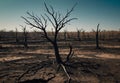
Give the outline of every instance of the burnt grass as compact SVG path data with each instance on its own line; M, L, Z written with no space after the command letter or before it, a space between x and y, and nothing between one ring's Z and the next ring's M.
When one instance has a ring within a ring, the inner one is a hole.
M9 60L8 61L6 60L0 61L0 83L67 83L67 77L63 70L60 68L58 72L57 69L57 63L56 65L54 54L52 50L53 50L53 48L50 44L49 42L47 43L35 43L37 44L32 43L28 44L29 46L28 50L21 45L13 44L2 44L2 48L0 50L0 58L8 57L9 56L14 57L12 56L21 57L26 57L33 56L30 58L25 58ZM59 42L60 51L63 59L64 60L66 56L67 55L63 52L67 52L69 51L68 47L69 43L71 43L73 47L74 53L75 51L73 58L70 60L69 65L71 66L66 66L66 68L68 72L71 77L71 82L69 83L120 83L120 58L101 58L94 55L99 54L110 54L116 56L120 55L120 47L116 47L114 46L119 46L120 44L119 42L115 42L113 45L113 42L112 42L108 44L100 44L101 48L102 49L97 49L95 48L95 44L92 42L87 42L81 41L83 42L75 41L73 42ZM81 57L77 57L77 55L82 56L80 55L84 55L88 58ZM19 77L24 73L25 73L21 78ZM112 47L107 47L107 46L111 46ZM88 57L93 57L91 58Z

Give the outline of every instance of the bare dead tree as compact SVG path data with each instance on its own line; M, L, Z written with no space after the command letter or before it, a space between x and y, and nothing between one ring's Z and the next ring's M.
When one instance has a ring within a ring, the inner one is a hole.
M97 25L96 36L96 49L100 49L99 44L99 26L100 24Z
M67 38L67 30L64 30L64 39L66 42Z
M2 49L2 45L0 44L0 49ZM0 41L1 41L1 35L0 35ZM2 51L0 50L0 51Z
M23 27L23 31L24 41L23 43L25 48L29 48L28 47L27 34L28 34L26 30L26 26L22 26L21 24L21 27Z
M61 56L59 52L59 48L57 42L57 38L60 30L64 28L66 24L75 19L77 18L68 18L71 16L72 10L73 12L75 5L76 7L76 3L70 10L67 11L65 15L63 15L60 13L55 11L53 7L51 6L48 7L46 4L47 3L44 3L46 10L47 14L46 12L43 16L42 14L41 17L38 16L33 13L31 13L27 12L28 17L23 17L22 15L22 17L25 21L26 24L41 30L43 33L42 32L42 37L46 38L53 46L56 59L56 61L58 64L58 65L62 67L69 79L70 79L70 77L67 72L65 68L65 63L61 58ZM53 33L54 38L50 38L47 31L47 27L48 21L52 24L54 31L54 35ZM67 60L70 60L68 59L72 52L71 51L72 51L72 47L70 47L70 51L68 54Z
M120 35L120 29L119 27L118 35ZM120 37L118 37L118 42L120 42Z
M81 30L77 29L77 37L80 42L81 40Z
M33 27L40 29L42 32L43 30L43 35L42 33L43 37L45 37L50 43L51 41L52 46L53 45L56 58L57 63L60 64L62 63L61 56L60 58L59 50L57 42L57 37L60 30L65 27L66 24L75 19L77 18L71 18L69 19L70 16L75 6L72 7L71 10L67 11L67 13L62 17L60 13L56 12L55 11L51 5L49 10L48 6L45 4L44 4L47 11L47 15L46 12L44 15L46 16L41 15L41 18L33 14L35 13L32 13L32 14L28 12L27 13L29 17L25 18L26 17L21 17L25 20L26 24L27 24ZM46 32L47 24L48 21L51 23L54 28L54 39L52 40L48 35L47 30ZM33 22L30 21L32 20Z
M16 27L15 37L16 41L17 44L19 42L18 37L18 31Z

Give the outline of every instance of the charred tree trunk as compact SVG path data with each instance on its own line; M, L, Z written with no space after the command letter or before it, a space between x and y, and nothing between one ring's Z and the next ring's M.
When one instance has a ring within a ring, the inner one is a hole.
M96 36L96 49L100 49L99 44L99 24L97 25Z
M0 49L2 49L2 45L0 44ZM1 41L1 38L2 38L0 34L0 41ZM1 51L1 50L0 51Z
M18 32L16 27L15 39L16 37L16 43L18 43L19 42L18 37Z
M120 42L120 37L118 37L118 42ZM118 34L119 36L120 34L120 28Z
M67 38L67 31L64 31L64 39L66 42Z
M58 42L54 42L53 44L55 56L56 57L56 61L58 64L62 64L63 63L59 53L59 49L57 43Z
M24 35L24 47L27 48L28 48L27 36L26 28L23 28L24 33L23 31Z
M61 57L59 53L59 48L57 42L58 37L57 39L57 37L59 33L60 30L64 28L66 24L75 19L78 19L76 18L69 18L71 14L71 12L75 9L73 8L77 5L76 4L69 10L68 10L66 14L62 16L59 12L55 12L54 8L53 8L51 5L49 10L48 6L45 4L47 3L44 3L47 13L48 14L41 15L41 18L33 14L35 13L32 13L32 14L28 12L27 13L29 17L22 17L25 21L26 24L41 30L42 32L43 30L43 32L42 36L48 40L48 41L52 43L54 50L56 61L58 64L58 65L62 67L65 72L66 76L67 75L69 82L71 78L70 77L65 67L65 66L64 62L63 62ZM53 35L54 39L49 36L47 35L49 35L46 29L48 26L47 26L48 24L48 20L52 25L54 30L54 34ZM24 34L25 40L25 48L27 45L27 38L26 33L24 33L25 35ZM68 60L69 60L71 53L70 51L69 53L67 59ZM64 35L65 39L66 41L66 31ZM73 50L69 50L71 51Z
M80 32L80 30L77 30L77 33L78 41L81 41Z

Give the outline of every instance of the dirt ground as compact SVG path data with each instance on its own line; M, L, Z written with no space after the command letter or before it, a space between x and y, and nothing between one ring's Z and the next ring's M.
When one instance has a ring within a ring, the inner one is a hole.
M52 47L49 43L47 43L42 44L34 44L36 45L30 44L28 49L25 49L22 45L2 44L2 48L0 51L0 83L14 83L19 81L21 83L67 83L67 77L63 70L60 68L58 72L57 69L57 65L55 61L54 53ZM71 77L71 83L120 83L120 44L118 43L113 45L112 43L110 44L101 44L101 49L95 49L95 44L91 44L90 42L84 43L86 42L74 42L72 43L71 43L73 47L74 55L69 64L73 66L69 67L66 67L67 70ZM59 41L60 53L63 59L65 58L69 50L68 48L68 44L60 42ZM25 73L26 74L22 76L23 73Z

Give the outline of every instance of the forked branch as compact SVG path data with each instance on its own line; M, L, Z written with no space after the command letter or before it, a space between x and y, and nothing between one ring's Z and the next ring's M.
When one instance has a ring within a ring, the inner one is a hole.
M64 62L69 62L70 58L73 58L71 57L75 54L74 53L72 50L72 46L70 45L69 44L69 49L70 49L68 54L66 58L66 61Z
M70 82L71 78L66 69L64 65L62 64L60 64L68 78L68 83Z
M47 39L53 46L56 59L56 63L57 61L58 65L62 65L61 66L65 72L66 76L67 75L69 81L71 79L68 73L67 74L67 70L66 70L64 62L63 62L59 52L59 48L57 42L57 37L59 33L60 30L66 26L66 24L75 19L78 19L76 18L70 18L71 14L74 9L76 5L76 4L69 10L65 13L67 14L62 15L61 13L55 11L52 6L50 6L48 7L45 2L44 4L46 9L46 13L48 14L41 15L41 18L33 14L35 13L32 13L32 14L28 12L27 13L29 17L22 17L25 21L25 23L31 26L41 30L43 33L43 37ZM52 31L54 31L53 33L54 39L52 39L52 38L48 36L47 29L45 29L49 26L47 26L48 20L49 22L52 26L51 28L55 29ZM72 56L73 56L74 52L72 52L72 47L70 44L69 48L70 46L70 50L67 56L66 61L67 62L69 61Z

